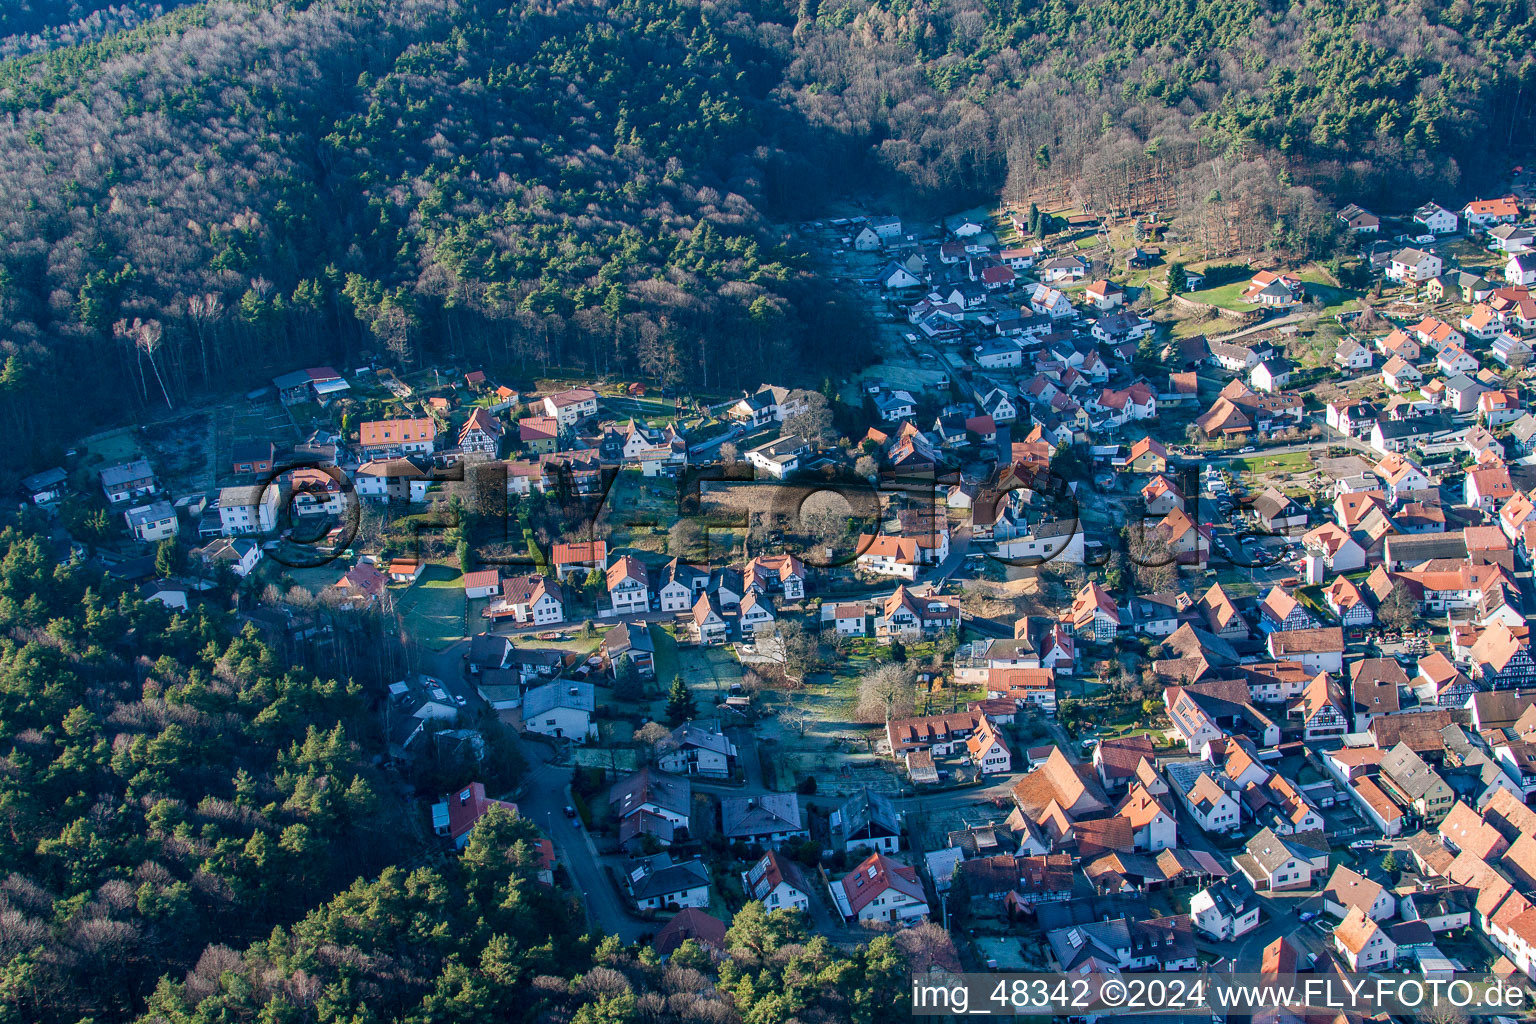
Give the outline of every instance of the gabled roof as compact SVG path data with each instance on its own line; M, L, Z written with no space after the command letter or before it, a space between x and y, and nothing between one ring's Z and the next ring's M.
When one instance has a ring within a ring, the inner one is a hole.
M722 833L728 838L733 839L770 833L800 831L804 826L798 799L794 793L765 793L753 796L727 796L721 798Z
M1352 907L1344 919L1334 930L1334 936L1343 948L1358 956L1372 939L1382 932L1379 926L1357 907Z
M690 816L692 800L691 786L686 779L680 779L659 775L646 766L628 778L615 783L609 792L608 803L621 819L639 811L644 805L651 804L685 817Z
M873 900L889 891L894 891L915 901L926 904L923 887L914 869L875 852L843 878L841 883L852 914L856 915Z
M652 939L652 945L661 956L668 956L686 941L691 939L707 949L721 953L725 953L727 927L725 923L697 908L685 908L672 918Z
M561 422L551 416L524 416L518 423L518 439L526 444L531 441L553 441L561 435Z
M493 807L501 807L517 814L517 804L488 798L483 783L473 782L466 787L446 797L449 834L456 841L471 829Z
M1383 885L1341 864L1334 869L1322 891L1324 898L1346 908L1358 908L1368 913L1384 891Z

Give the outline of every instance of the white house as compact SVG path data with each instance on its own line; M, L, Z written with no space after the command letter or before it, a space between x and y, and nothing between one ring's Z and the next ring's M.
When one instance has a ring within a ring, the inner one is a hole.
M1415 223L1422 225L1428 233L1439 235L1454 233L1460 224L1457 215L1433 202L1429 202L1415 210L1413 218Z
M1334 359L1335 364L1348 371L1352 371L1368 369L1373 365L1374 357L1370 349L1352 337L1347 337L1338 344Z
M879 285L887 291L893 291L904 290L917 287L922 284L922 280L907 267L895 261L886 264L878 277Z
M707 728L688 721L674 729L670 736L670 745L658 758L657 764L662 770L676 774L697 775L715 778L729 778L737 753L737 746L719 728Z
M1259 362L1250 373L1250 382L1257 391L1272 393L1283 389L1289 384L1291 372L1289 364L1279 359L1270 359Z
M1436 364L1442 374L1448 377L1461 373L1474 373L1480 368L1477 360L1457 344L1447 344L1439 353L1436 360Z
M863 534L858 541L859 554L855 560L856 568L878 575L889 576L910 581L915 579L921 562L915 538Z
M915 398L910 392L898 389L884 392L874 397L873 402L882 421L889 423L897 423L905 419L911 419L915 414Z
M397 501L416 503L424 501L432 480L426 472L408 459L398 458L385 460L375 460L364 463L352 474L357 498L374 503ZM509 474L509 490L513 480Z
M1165 803L1161 796L1150 791L1145 785L1138 781L1131 785L1129 791L1116 810L1116 815L1129 821L1133 830L1133 844L1136 850L1144 852L1155 852L1175 847L1177 843L1177 820L1173 809Z
M830 887L834 902L847 920L862 923L888 923L907 924L926 919L929 910L922 884L913 868L899 863L876 851L838 882L832 883Z
M1252 888L1241 875L1234 874L1199 891L1190 900L1190 915L1193 926L1217 941L1231 941L1241 937L1258 926L1260 914L1260 904Z
M830 623L839 636L864 636L868 634L866 605L859 603L835 603L829 602L822 605L822 627L824 628Z
M1100 280L1092 283L1086 287L1083 294L1087 303L1097 310L1107 312L1122 305L1125 295L1123 288L1107 280Z
M510 576L500 580L500 598L486 612L494 617L509 615L518 623L544 626L560 624L565 621L563 591L560 584L539 574ZM472 573L465 576L466 585L470 576L477 575Z
M115 505L136 498L154 494L159 488L155 473L147 460L139 459L130 462L103 468L99 475L101 486L110 503Z
M1323 848L1319 849L1304 841L1302 836L1281 836L1266 827L1247 841L1244 853L1234 858L1234 862L1257 891L1269 890L1273 891L1310 888L1315 875L1327 869L1329 858L1326 843L1318 832L1305 837L1315 838Z
M622 555L606 571L607 587L613 614L618 615L643 614L649 610L649 589L647 568L631 555Z
M674 863L669 854L661 853L648 858L629 874L629 885L637 907L642 910L655 910L692 907L703 908L709 905L709 875L707 870L698 860L688 860Z
M1358 908L1353 908L1334 931L1334 945L1352 971L1377 971L1391 968L1397 961L1397 945L1383 928Z
M1267 648L1271 657L1277 660L1290 660L1299 661L1313 674L1321 672L1336 674L1341 673L1344 646L1342 630L1336 626L1319 628L1271 632L1267 638Z
M1469 229L1480 228L1503 223L1514 223L1519 218L1519 207L1514 195L1488 200L1475 200L1469 203L1462 209L1461 214L1466 221Z
M753 867L742 873L743 888L748 898L761 902L770 913L776 910L788 910L809 911L810 886L798 864L774 851L769 851Z
M966 741L967 752L971 761L981 775L1006 773L1012 770L1012 753L1006 741L989 719L983 718L977 729Z
M1528 286L1536 282L1536 253L1522 252L1510 256L1505 267L1505 279L1509 284L1519 286Z
M582 744L597 734L591 720L595 705L595 687L590 683L567 680L557 681L529 689L523 698L522 709L523 729L555 738L565 738Z
M1326 912L1340 919L1347 917L1351 909L1359 908L1373 921L1382 922L1397 916L1397 899L1387 887L1341 864L1334 870L1322 889L1323 907Z
M1041 283L1031 292L1029 300L1030 308L1036 313L1055 319L1064 319L1074 315L1074 310L1066 295L1057 289Z
M1080 257L1070 255L1051 258L1040 265L1041 280L1048 283L1079 280L1086 275L1087 265Z
M169 501L162 500L131 508L124 515L130 533L138 540L149 543L155 543L177 536L179 529L179 522L175 509Z
M1385 277L1403 284L1417 284L1439 276L1443 270L1443 262L1441 257L1410 246L1393 254L1385 271Z
M1201 773L1193 786L1182 794L1188 810L1205 832L1226 832L1236 828L1240 823L1240 805L1234 796L1221 787L1209 773Z
M227 563L238 577L245 578L264 557L260 543L250 538L228 538L220 537L211 541L202 548L194 549L192 554L208 564Z
M795 472L799 467L801 458L811 449L809 443L797 435L790 434L747 451L747 461L757 469L776 479L783 479Z
M978 366L987 369L1015 368L1020 366L1022 361L1022 348L1018 342L1007 338L989 339L974 347L973 356Z
M280 490L277 486L249 485L222 488L219 495L219 511L221 535L230 536L252 533L267 533L273 531L276 527L281 498Z
M598 397L595 391L584 388L575 388L547 396L543 400L545 415L555 418L561 427L571 426L583 419L598 414Z

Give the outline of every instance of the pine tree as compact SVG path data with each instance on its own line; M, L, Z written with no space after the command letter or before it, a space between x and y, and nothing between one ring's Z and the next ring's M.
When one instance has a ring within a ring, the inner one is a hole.
M1186 270L1182 262L1175 261L1169 265L1167 273L1168 287L1170 294L1180 294L1188 290L1188 282Z
M665 714L669 723L675 726L692 719L697 714L696 701L680 675L675 677L670 690L665 709Z
M156 549L155 564L156 573L161 577L170 577L175 575L181 570L181 551L176 541L169 538L160 542Z

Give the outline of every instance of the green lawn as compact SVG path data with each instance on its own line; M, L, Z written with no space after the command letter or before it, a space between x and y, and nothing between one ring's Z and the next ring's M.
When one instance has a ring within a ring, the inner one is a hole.
M1277 455L1267 455L1256 454L1248 457L1231 460L1229 465L1234 472L1245 472L1257 474L1280 472L1294 473L1303 472L1312 467L1313 463L1312 456L1306 452L1294 452Z
M402 618L406 634L418 642L435 650L445 649L464 636L464 616L466 600L463 589L462 575L457 568L430 563L413 585L390 588L396 590L396 606Z
M1307 297L1320 297L1324 303L1323 315L1331 315L1358 305L1358 293L1339 288L1328 282L1317 268L1305 268L1297 274L1307 284ZM1243 301L1241 297L1251 280L1244 278L1219 286L1188 293L1185 297L1193 301L1241 312L1250 311L1260 307ZM1297 311L1308 311L1310 306L1300 306Z
M319 566L299 568L295 567L285 568L282 574L291 579L293 583L315 594L336 583L346 571L346 567L340 558Z
M686 684L696 695L700 708L706 707L728 695L730 683L741 681L742 669L731 648L700 646L675 651L678 667L677 674L681 674ZM662 678L658 673L658 682L664 689L671 686L671 677Z
M650 632L655 649L655 669L658 686L670 687L672 680L681 673L677 641L671 630L652 626Z
M123 428L93 438L85 447L91 456L100 460L102 466L110 466L129 460L139 453L139 447L135 433L131 428Z
M1186 293L1185 297L1192 301L1236 311L1247 312L1256 308L1254 304L1242 301L1241 296L1249 284L1249 280L1245 278L1212 288Z
M1359 301L1359 293L1337 287L1325 280L1320 271L1310 268L1301 271L1299 275L1306 284L1306 292L1308 299L1319 298L1324 302L1323 315L1328 316L1358 307Z

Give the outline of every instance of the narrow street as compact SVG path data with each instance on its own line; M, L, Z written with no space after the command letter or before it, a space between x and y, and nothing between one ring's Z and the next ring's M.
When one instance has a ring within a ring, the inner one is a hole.
M569 792L572 768L554 762L555 748L545 743L526 739L518 733L515 744L526 762L528 773L515 799L520 811L553 840L558 857L570 876L573 888L581 895L591 924L630 943L641 935L654 932L664 921L646 921L629 910L628 898L615 888L580 820L567 819L563 809L571 803ZM439 679L450 693L465 695L469 709L477 713L487 708L463 672L463 657L469 641L461 641L439 652L423 652L420 670Z
M569 803L570 768L545 760L554 752L544 744L523 742L521 747L530 764L530 771L517 799L520 813L527 817L551 837L560 860L570 876L572 885L582 898L590 924L629 943L657 930L664 921L646 921L629 911L627 897L620 894L606 872L580 819L568 819L563 810Z

